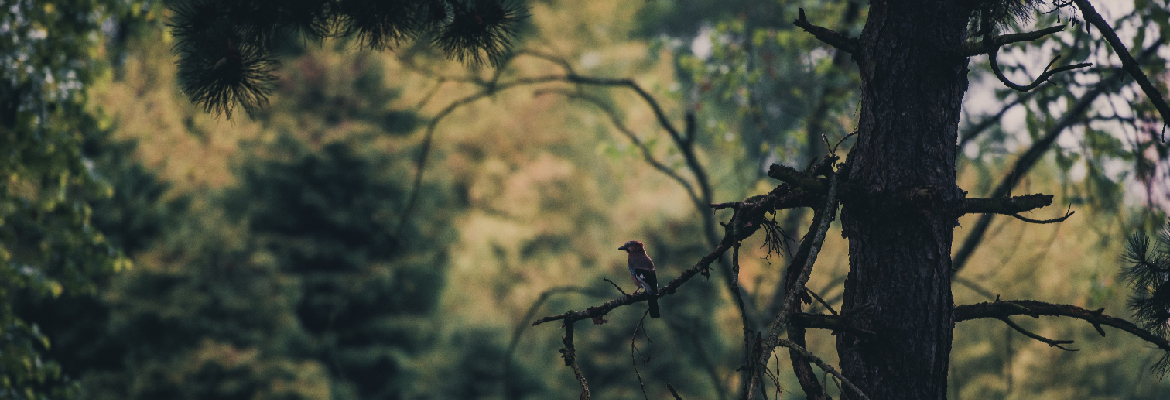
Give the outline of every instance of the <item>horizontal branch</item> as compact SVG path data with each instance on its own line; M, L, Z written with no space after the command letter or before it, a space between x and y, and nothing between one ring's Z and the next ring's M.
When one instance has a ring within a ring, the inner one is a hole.
M969 57L981 54L987 54L996 51L1001 47L1005 45L1020 42L1026 42L1036 40L1053 33L1063 31L1068 25L1059 25L1031 32L1008 34L997 36L976 42L970 42L965 44L958 53L957 55L963 57Z
M803 8L799 9L798 19L793 22L794 25L801 28L807 32L814 35L817 39L835 48L856 56L859 51L859 44L858 39L841 34L830 29L811 24L806 18Z
M1124 331L1140 338L1166 351L1170 351L1170 342L1126 320L1102 314L1104 308L1093 311L1071 305L1052 304L1038 301L995 301L968 305L956 306L954 312L954 322L959 322L982 318L991 318L1000 319L1015 315L1025 315L1037 318L1041 316L1062 316L1075 318L1083 320L1091 324L1100 335L1105 336L1105 332L1100 326L1109 326Z
M1053 195L1035 194L1018 196L997 198L968 198L964 199L962 214L985 213L1012 215L1037 209L1051 205L1053 200Z

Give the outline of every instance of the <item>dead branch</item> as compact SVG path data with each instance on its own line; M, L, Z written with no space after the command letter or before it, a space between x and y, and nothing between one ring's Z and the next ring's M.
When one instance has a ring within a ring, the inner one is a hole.
M1028 42L1036 40L1053 33L1059 32L1065 30L1068 25L1059 25L1035 31L1022 33L1008 34L992 37L976 42L969 42L960 49L956 55L962 57L969 57L981 54L989 54L994 52L1005 45L1021 42Z
M1037 209L1051 205L1053 199L1053 195L1035 194L1009 197L993 198L965 198L962 208L961 214L982 213L992 213L997 214L1012 215Z
M864 394L861 390L830 365L820 358L816 356L802 347L785 339L779 339L777 344L781 346L786 347L801 354L801 356L810 359L822 369L835 377L858 396L864 400L869 400L868 396Z
M1054 347L1068 351L1078 351L1078 349L1069 349L1060 345L1073 343L1075 341L1069 340L1057 340L1049 339L1029 331L1014 322L1008 317L1000 317L999 319L1015 330L1028 337L1047 344L1052 347Z
M988 52L990 65L994 75L1003 83L1010 88L1020 92L1028 92L1042 84L1055 74L1075 69L1089 67L1093 65L1092 63L1084 63L1062 66L1051 70L1051 66L1062 57L1058 54L1046 67L1042 74L1031 83L1027 85L1020 85L1010 81L1003 73L998 64L997 57L998 50Z
M1027 218L1022 216L1018 214L1012 214L1013 217L1022 221L1030 223L1042 224L1057 223L1062 222L1066 220L1076 212L1071 211L1071 205L1070 205L1064 216L1056 218L1044 220L1039 220Z
M1003 318L1015 315L1026 315L1035 318L1042 316L1065 316L1083 320L1091 324L1101 336L1105 336L1105 332L1100 326L1109 326L1129 333L1166 351L1170 351L1170 342L1126 320L1102 314L1104 308L1093 311L1071 305L1052 304L1038 301L1003 301L985 302L976 304L955 306L954 321L959 322L982 318Z
M830 166L829 177L829 188L824 200L824 205L819 214L813 218L819 220L817 233L813 239L808 257L802 265L795 284L787 283L788 292L777 316L769 331L768 337L764 343L758 359L753 360L752 364L748 365L748 370L750 374L748 387L745 395L752 393L760 382L760 374L755 372L758 367L766 364L778 342L782 330L787 331L790 315L789 311L798 294L803 292L810 275L812 267L818 255L831 221L835 218L836 209L840 201L836 198L838 181L836 173L832 172ZM830 157L825 160L832 160L836 157Z
M565 361L565 365L570 367L573 371L582 388L582 392L580 396L580 400L588 400L590 397L590 390L586 380L581 370L576 361L575 348L573 342L573 322L565 322L565 334L563 338L564 348L560 350Z
M644 160L654 168L681 185L698 208L702 206L703 202L699 197L692 184L672 169L654 157L653 153L645 143L627 126L623 123L616 111L600 98L578 91L559 89L540 90L536 93L553 93L562 95L572 99L584 101L593 105L609 117L613 126L635 145L643 155Z
M799 8L798 19L793 22L794 25L801 28L823 42L832 46L837 49L848 53L855 56L859 55L859 46L858 39L844 35L829 29L811 24L806 18L803 8Z

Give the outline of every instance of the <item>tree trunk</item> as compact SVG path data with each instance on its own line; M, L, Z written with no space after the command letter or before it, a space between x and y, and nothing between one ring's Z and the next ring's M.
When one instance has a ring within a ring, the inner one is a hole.
M850 155L850 182L869 192L865 200L848 203L842 210L842 225L850 247L850 270L845 286L843 309L847 316L875 335L865 336L842 333L836 336L843 374L873 399L945 399L952 337L953 302L950 287L951 246L958 208L964 195L956 185L956 142L962 99L968 86L966 58L947 57L948 52L966 41L969 12L953 1L912 0L908 1L873 0L860 41L860 51L855 56L861 68L862 98L858 140Z

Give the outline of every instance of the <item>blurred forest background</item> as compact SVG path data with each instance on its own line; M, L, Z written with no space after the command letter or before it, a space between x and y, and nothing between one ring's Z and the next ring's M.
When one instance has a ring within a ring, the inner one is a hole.
M409 42L384 53L365 50L352 38L311 42L293 35L282 41L271 102L251 115L216 116L191 103L178 89L166 4L133 0L4 0L0 27L3 172L0 338L0 398L57 399L574 399L581 390L560 357L561 329L529 326L534 317L597 304L620 294L603 277L633 291L619 245L631 239L645 241L664 281L706 255L714 238L699 201L737 201L776 186L764 173L772 162L801 168L826 152L821 133L834 142L854 130L859 79L852 63L790 24L800 6L820 25L857 35L866 5L844 1L532 0L514 48L521 50L495 68L460 63ZM1166 149L1152 143L1152 109L1131 86L1105 93L1089 112L1089 122L1073 124L1013 192L1056 194L1056 204L1031 217L1056 218L1070 205L1077 215L1060 224L1034 225L1000 215L956 278L955 303L1031 298L1129 316L1119 257L1127 235L1161 227L1168 204ZM966 321L956 330L950 379L952 399L1170 399L1170 384L1148 372L1161 353L1118 331L1102 338L1083 321L1049 318L1020 323L1047 337L1075 340L1079 352L1063 352L1020 335L998 321ZM652 359L638 367L651 398L669 398L668 382L686 399L729 397L742 352L740 315L715 276L661 300L664 318L650 322L637 347ZM1002 88L981 56L972 60L972 86L961 132L960 186L985 198L1020 157L1094 80L1089 71L1064 73L1034 93L1021 94ZM642 308L626 306L598 326L577 325L577 351L596 398L641 398L629 348ZM696 112L699 133L692 148L705 181L659 126L653 110L629 88L551 82L509 85L527 78L565 74L568 68L582 76L635 79L680 127L686 111ZM1010 74L1036 76L1052 51L1115 66L1097 32L1076 27L1043 40L1044 52L1004 52L999 59ZM1166 2L1143 0L1101 9L1136 53L1169 34ZM741 282L755 305L771 300L786 255L768 253L759 234L743 249ZM836 306L847 263L847 245L831 233L809 287ZM1168 50L1152 55L1148 72L1165 94ZM808 338L812 352L833 359L833 335L814 331ZM785 398L803 398L789 372L778 377ZM808 214L776 215L793 237ZM1031 23L1051 25L1072 15L1038 13ZM415 188L422 152L426 166ZM955 249L969 231L959 227Z

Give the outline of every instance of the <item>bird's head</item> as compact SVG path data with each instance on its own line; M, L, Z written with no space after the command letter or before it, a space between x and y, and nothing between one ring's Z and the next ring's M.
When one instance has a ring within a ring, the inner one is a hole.
M644 245L640 242L632 240L627 242L617 249L624 250L631 253L636 252L645 252Z

